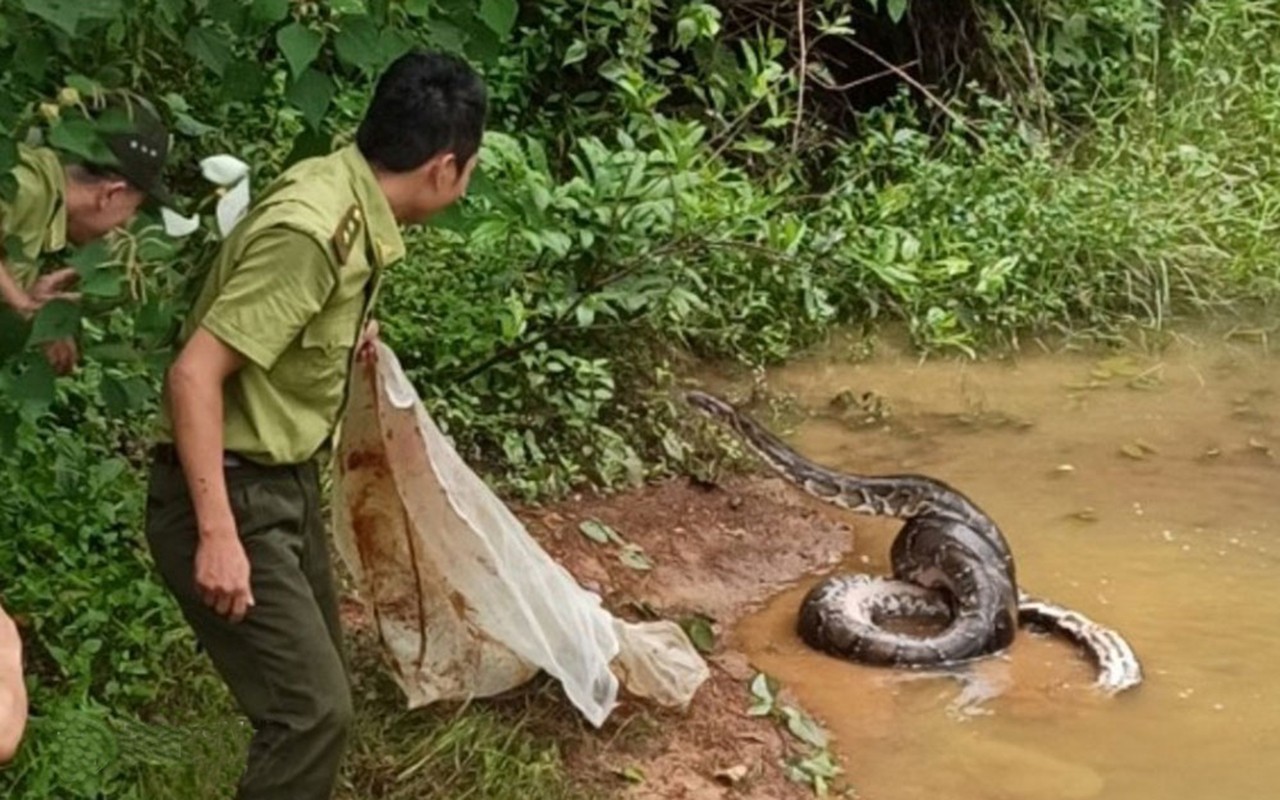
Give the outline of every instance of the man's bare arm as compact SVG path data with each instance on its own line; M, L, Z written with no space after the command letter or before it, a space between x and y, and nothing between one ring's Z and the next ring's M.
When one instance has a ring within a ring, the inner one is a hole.
M238 533L227 490L224 469L223 423L223 383L245 364L244 358L202 327L188 341L170 370L168 378L169 399L175 444L186 478L197 519L199 538L193 577L204 602L235 622L241 621L253 603L249 563Z
M4 260L0 257L0 297L6 305L25 318L29 318L38 310L39 306L16 281Z

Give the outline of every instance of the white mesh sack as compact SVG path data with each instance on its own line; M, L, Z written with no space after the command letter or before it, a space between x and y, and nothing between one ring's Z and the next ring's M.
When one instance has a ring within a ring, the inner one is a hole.
M561 682L570 700L594 726L601 726L615 705L620 677L629 691L667 706L686 706L709 673L706 665L677 624L667 622L632 624L611 616L596 594L586 591L536 543L520 522L461 459L429 417L392 351L379 343L375 365L356 369L335 466L334 534L339 553L355 575L398 682L413 708L437 701L489 696L522 684L541 668Z

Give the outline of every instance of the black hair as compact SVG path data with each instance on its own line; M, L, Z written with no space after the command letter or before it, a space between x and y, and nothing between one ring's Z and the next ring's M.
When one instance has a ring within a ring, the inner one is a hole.
M451 152L460 163L467 163L479 149L486 116L487 91L479 75L462 60L440 53L415 51L397 58L379 79L371 102L357 133L357 145L366 159L377 167L394 172L407 172L419 167L439 154Z

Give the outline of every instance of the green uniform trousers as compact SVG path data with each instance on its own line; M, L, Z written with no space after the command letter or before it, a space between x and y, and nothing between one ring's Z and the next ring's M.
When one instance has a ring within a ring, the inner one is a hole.
M344 660L335 589L330 567L316 463L272 467L233 461L225 468L231 505L251 567L251 585L255 603L243 621L235 625L203 603L194 584L194 559L198 538L196 519L182 469L170 449L159 449L151 467L147 507L146 535L157 568L195 633L253 727L246 768L239 785L237 800L331 800L353 713Z

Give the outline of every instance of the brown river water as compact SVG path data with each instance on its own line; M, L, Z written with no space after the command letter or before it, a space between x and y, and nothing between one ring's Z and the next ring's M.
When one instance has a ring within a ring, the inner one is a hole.
M1280 797L1280 461L1280 357L1259 344L1208 335L1181 338L1158 352L1038 354L985 362L921 361L894 352L857 362L833 352L768 374L768 389L794 399L804 414L759 415L807 457L839 471L870 473L917 472L943 479L968 495L1000 524L1011 544L1024 590L1079 610L1126 635L1142 662L1146 681L1134 691L1108 699L1090 687L1093 669L1069 644L1022 630L1009 652L948 675L862 667L808 650L793 630L800 599L820 575L813 575L740 624L733 636L757 666L787 686L828 727L848 778L863 800L1050 800L1070 798L1259 800ZM888 547L900 522L850 517L857 535L840 570L888 574ZM854 402L830 403L845 389Z

